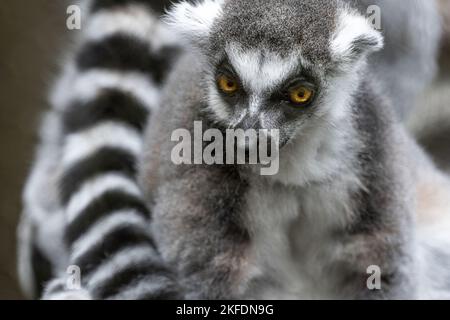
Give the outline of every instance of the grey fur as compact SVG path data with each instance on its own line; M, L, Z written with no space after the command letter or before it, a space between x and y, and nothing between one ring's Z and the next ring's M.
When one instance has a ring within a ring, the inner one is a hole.
M214 54L216 48L223 48L226 43L237 41L246 48L262 48L282 54L290 53L293 44L302 45L302 54L305 58L323 64L330 62L328 41L335 26L335 14L337 7L336 1L332 0L327 6L323 6L322 2L314 0L302 2L302 6L298 5L299 1L291 0L274 3L262 0L257 0L252 2L244 1L227 1L224 6L224 12L213 28L211 42L212 51ZM319 16L321 17L321 24L310 23ZM306 22L299 25L298 21Z

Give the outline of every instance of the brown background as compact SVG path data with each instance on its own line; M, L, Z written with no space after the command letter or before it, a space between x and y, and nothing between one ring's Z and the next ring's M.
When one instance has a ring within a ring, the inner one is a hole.
M47 107L46 100L47 92L56 76L60 59L63 55L63 45L70 41L77 31L68 31L65 25L67 1L63 0L2 0L0 7L0 145L1 149L0 158L0 299L9 299L22 298L16 282L15 240L16 224L19 216L21 204L21 191L24 180L32 162L33 151L40 112ZM441 0L449 8L448 13L450 18L450 0Z
M39 122L39 113L46 108L46 94L57 72L58 59L62 54L59 43L71 36L65 27L66 7L63 0L3 0L0 6L0 146L1 150L0 157L0 299L12 299L21 297L17 285L15 274L15 241L16 223L19 215L21 203L21 190L26 175L31 165L36 128Z

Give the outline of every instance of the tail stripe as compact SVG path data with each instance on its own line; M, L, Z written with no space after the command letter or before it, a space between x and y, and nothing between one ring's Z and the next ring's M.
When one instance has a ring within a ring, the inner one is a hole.
M120 72L111 70L95 69L80 73L69 68L67 73L58 84L57 89L52 96L53 103L57 105L57 108L64 111L68 108L75 102L80 101L85 103L94 100L105 90L114 89L133 96L136 99L148 110L153 110L158 106L160 94L159 89L148 75L137 72ZM126 109L126 105L122 106Z
M153 263L157 264L161 263L159 257L155 254L155 250L150 246L144 245L124 248L123 250L119 251L108 259L104 260L98 267L97 271L91 274L88 279L89 285L93 288L99 287L115 274L120 271L127 268L132 265L137 265L142 264Z
M102 241L106 234L113 230L125 225L141 227L144 226L148 223L148 219L139 212L133 209L125 209L123 210L119 210L112 212L108 215L99 219L90 226L71 243L69 245L71 248L71 257L74 258L81 256L83 253L88 251L93 245Z
M99 68L122 71L135 71L150 75L155 83L161 83L170 62L170 56L164 56L157 53L150 53L149 43L132 36L118 33L111 35L99 41L90 42L85 45L77 57L77 66L82 72L90 69Z
M61 180L60 188L62 203L67 203L74 192L78 190L84 182L97 176L104 174L116 172L133 179L136 173L136 161L133 155L126 151L117 148L103 147L95 152L95 153L73 165L70 169L67 170Z
M85 183L80 189L80 190L73 194L66 208L67 221L70 225L76 219L81 217L86 210L90 207L93 202L96 203L103 201L105 202L105 208L107 208L106 201L110 201L110 198L103 198L103 195L106 194L112 190L119 191L141 199L141 192L137 184L125 177L115 174L108 174L110 175L101 176ZM114 207L109 207L109 210L114 210Z
M73 257L74 264L78 265L83 271L85 277L99 266L101 262L123 249L137 246L146 245L154 249L155 245L153 240L144 226L126 225L112 230L107 234L105 235L101 242L95 244L86 252L77 257Z
M60 193L65 219L65 239L70 257L69 263L81 267L83 288L94 299L121 297L132 298L176 298L181 296L173 275L160 256L151 233L151 217L136 179L136 165L142 150L142 134L148 117L159 105L160 87L175 51L174 43L166 39L167 34L152 14L152 0L91 0L91 16L82 36L80 49L73 63L67 66L65 74L58 85L52 99L55 108L62 116L61 158ZM58 292L54 296L63 296Z
M63 113L63 124L66 134L74 133L83 130L88 129L101 122L107 121L111 121L123 123L133 128L141 133L146 123L149 112L138 100L128 93L115 89L103 89L95 99L87 102L76 101Z
M146 207L140 198L134 195L131 195L120 190L109 190L92 201L73 221L68 224L66 232L66 240L68 244L72 244L83 234L88 230L90 226L111 214L111 212L122 210L132 210L147 220L150 215Z
M116 273L110 278L103 282L95 293L98 296L102 299L106 299L117 294L126 287L132 285L136 285L141 282L143 278L148 277L154 281L152 275L164 276L168 277L172 276L169 270L164 264L152 261L151 262L135 265L131 265L124 269L123 269Z
M140 273L135 274L136 283L135 288L140 290L134 292L133 296L129 296L128 299L136 299L146 294L154 293L155 299L159 294L166 296L169 291L171 300L180 296L180 293L175 290L175 283L173 277L167 274L166 269L162 269L162 274L155 272L161 269L162 262L157 252L147 246L135 246L123 250L106 260L99 266L98 270L89 277L88 282L92 293L97 297L97 293L100 288L109 282L113 278L115 274L119 274L125 270L129 270L141 265L145 265L148 269L147 274L152 276L152 286L141 286L136 284L141 282L145 280ZM124 291L130 290L125 285ZM163 286L167 291L161 290ZM153 292L156 288L157 292Z
M109 148L115 148L126 151L136 156L142 152L142 137L137 131L123 124L115 122L103 122L89 129L73 134L67 135L62 150L63 153L61 161L61 165L64 170L70 169L75 164L87 157L91 156L99 149L108 147Z

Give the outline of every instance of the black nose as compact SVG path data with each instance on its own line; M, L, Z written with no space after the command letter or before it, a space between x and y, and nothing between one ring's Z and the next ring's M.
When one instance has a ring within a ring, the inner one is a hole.
M236 125L236 129L240 129L247 130L252 129L256 130L261 129L261 125L259 117L255 116L247 116Z

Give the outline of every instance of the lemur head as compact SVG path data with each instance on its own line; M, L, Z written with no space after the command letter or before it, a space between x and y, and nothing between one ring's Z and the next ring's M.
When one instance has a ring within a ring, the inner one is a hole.
M280 129L280 145L285 144L307 127L337 123L347 113L349 99L358 86L358 75L364 67L367 55L381 48L384 43L381 34L372 28L365 18L346 6L339 0L205 0L192 3L182 2L173 7L165 19L198 52L205 62L205 83L208 94L208 107L213 119L229 128Z

